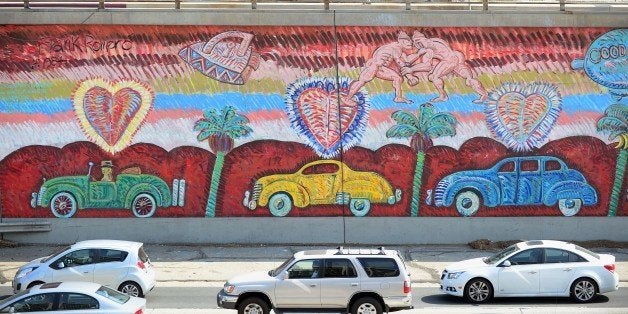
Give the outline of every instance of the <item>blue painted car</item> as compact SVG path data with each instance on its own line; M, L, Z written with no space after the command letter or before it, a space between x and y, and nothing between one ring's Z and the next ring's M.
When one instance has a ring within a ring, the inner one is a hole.
M595 205L598 199L596 191L579 171L570 168L559 158L548 156L530 156L505 158L488 169L460 171L449 175L440 180L435 189L429 190L426 202L429 206L432 202L437 206L448 206L455 204L457 211L463 216L472 216L477 212L482 203L488 207L516 205L540 205L553 206L557 204L559 209L564 216L573 216L577 214L583 205Z

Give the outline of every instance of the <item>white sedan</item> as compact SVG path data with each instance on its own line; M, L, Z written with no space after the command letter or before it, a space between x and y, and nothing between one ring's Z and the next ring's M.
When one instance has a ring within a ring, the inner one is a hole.
M6 299L0 301L0 313L16 313L33 312L38 313L45 312L73 314L103 313L112 314L141 314L145 312L146 308L146 300L142 298L129 296L107 287L99 284L86 282L54 282L35 286L25 290Z
M464 297L471 303L485 303L493 297L519 297L536 296L571 297L578 302L590 302L599 294L618 290L619 278L615 270L615 256L607 254L598 254L574 244L560 241L541 240L516 243L489 257L471 259L455 263L446 267L441 277L441 291L451 295Z

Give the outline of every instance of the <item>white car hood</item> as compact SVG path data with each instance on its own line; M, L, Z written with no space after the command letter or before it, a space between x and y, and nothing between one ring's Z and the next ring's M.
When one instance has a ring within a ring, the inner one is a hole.
M228 280L228 283L238 286L239 285L254 285L258 283L265 283L276 280L275 278L269 275L268 276L268 272L263 271L255 272L248 273L234 277Z
M36 259L35 259L20 267L18 271L23 269L32 268L36 268L42 266L41 260L42 260L46 257L41 257Z
M477 258L465 260L451 264L446 267L446 271L449 272L465 271L471 268L485 267L489 264L487 264L483 261L484 257L479 257L481 258Z

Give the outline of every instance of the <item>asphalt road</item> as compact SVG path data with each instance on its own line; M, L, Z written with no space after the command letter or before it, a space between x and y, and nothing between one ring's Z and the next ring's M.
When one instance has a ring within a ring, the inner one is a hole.
M436 287L413 287L413 304L416 309L437 307L441 309L452 308L459 310L467 308L476 312L483 307L494 309L499 308L509 309L518 307L533 308L546 308L559 307L563 309L570 308L581 310L585 307L593 309L616 308L624 308L628 310L628 288L621 288L617 291L599 296L595 302L586 304L578 304L567 298L556 298L552 297L542 298L498 298L486 305L472 305L459 298L439 293ZM216 286L208 287L178 286L170 287L156 287L147 297L147 309L216 309L216 295L221 288ZM11 294L11 288L7 286L0 286L0 295L6 295Z

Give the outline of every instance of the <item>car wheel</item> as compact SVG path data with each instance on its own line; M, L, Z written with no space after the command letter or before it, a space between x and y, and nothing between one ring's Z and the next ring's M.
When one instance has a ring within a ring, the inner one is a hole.
M359 298L352 306L351 309L351 314L382 314L382 306L376 299L369 297Z
M471 191L463 191L456 196L455 201L456 207L459 214L466 217L474 215L479 209L480 205L480 199L479 195L475 192Z
M274 216L279 217L283 217L287 215L291 211L292 205L292 200L288 194L284 193L277 193L270 198L269 203L269 207L270 213Z
M466 284L464 291L464 296L469 302L474 303L484 303L490 300L493 295L493 291L492 287L490 283L484 279L473 279Z
M76 213L77 209L77 204L76 200L73 195L67 192L60 192L55 195L52 199L50 205L51 210L54 216L60 218L70 218Z
M350 209L352 213L353 214L358 217L362 217L367 215L370 210L370 201L367 199L358 198L354 199L351 199L350 204Z
M141 288L137 283L129 281L122 283L117 290L128 295L136 297L143 297L142 289Z
M131 206L132 211L135 216L139 218L147 218L153 216L156 210L156 203L154 198L152 195L145 193L141 193L135 197Z
M251 297L246 299L238 305L238 314L269 314L269 306L266 302L259 298L255 297Z
M580 199L560 199L558 203L559 208L561 212L564 216L572 216L576 215L579 211L582 205L582 200Z
M594 281L590 279L586 278L580 278L575 281L572 285L571 290L571 294L572 298L578 302L582 303L591 302L597 295L597 287Z

